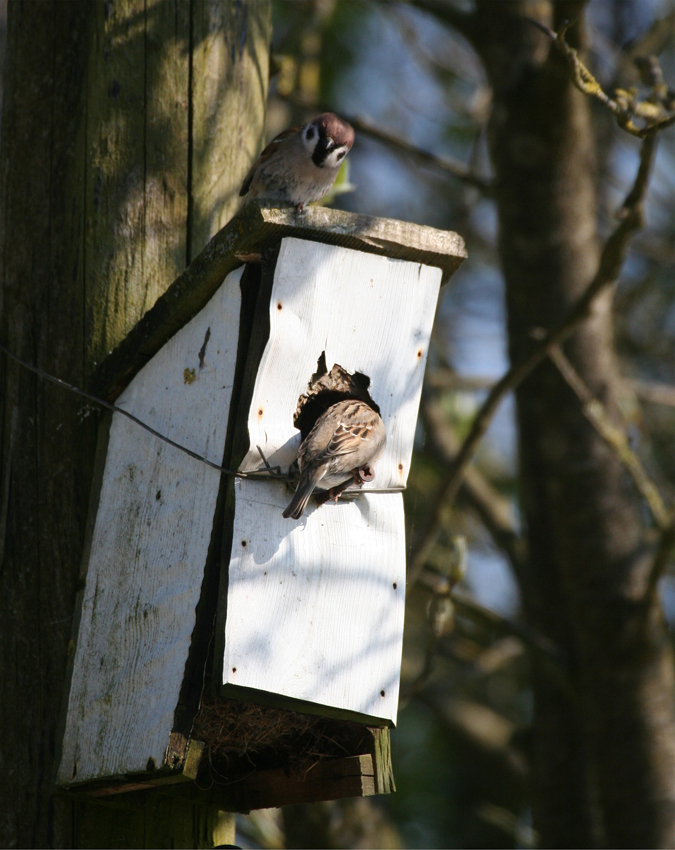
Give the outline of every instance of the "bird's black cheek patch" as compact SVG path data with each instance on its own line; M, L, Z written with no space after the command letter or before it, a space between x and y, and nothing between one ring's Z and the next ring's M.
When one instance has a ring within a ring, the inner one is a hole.
M312 162L318 167L322 167L328 155L329 151L327 142L325 138L319 138L319 139L312 155Z
M370 377L360 372L352 374L338 364L334 365L328 373L324 351L320 355L317 362L317 371L309 378L306 392L299 397L294 418L294 426L301 432L302 440L306 438L318 418L330 407L338 402L353 399L363 401L379 414L381 410L368 391L370 384Z

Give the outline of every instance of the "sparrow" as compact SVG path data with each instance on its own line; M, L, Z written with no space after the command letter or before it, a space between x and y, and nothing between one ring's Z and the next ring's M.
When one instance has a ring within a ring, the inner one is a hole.
M353 127L333 113L327 112L318 116L306 124L287 129L272 140L262 152L247 174L240 191L240 196L248 195L248 199L260 198L291 203L300 211L305 205L319 200L327 194L332 187L344 158L352 147L354 140Z
M358 486L374 477L373 467L382 456L386 442L385 426L379 414L366 403L351 398L334 404L319 417L300 447L297 458L301 475L295 494L282 515L286 518L298 519L302 514L315 487L325 490L337 501L340 492L353 482Z

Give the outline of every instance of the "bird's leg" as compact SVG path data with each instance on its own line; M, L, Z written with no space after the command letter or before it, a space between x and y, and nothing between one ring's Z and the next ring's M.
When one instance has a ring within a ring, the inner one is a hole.
M304 204L305 203L301 202L295 205L296 211L296 212L301 213L304 211Z

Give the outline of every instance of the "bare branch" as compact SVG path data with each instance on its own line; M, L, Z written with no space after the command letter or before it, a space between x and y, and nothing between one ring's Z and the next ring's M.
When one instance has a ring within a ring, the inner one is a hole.
M623 78L630 82L636 82L639 76L634 64L635 59L643 56L658 55L671 42L675 39L675 10L668 12L663 18L655 20L645 32L628 42L622 49L615 77L616 83Z
M458 494L458 500L464 501L467 507L477 514L498 548L505 553L517 574L521 572L524 561L524 541L515 530L510 520L508 503L489 483L477 469L468 467ZM448 426L438 405L428 401L423 403L420 409L420 415L428 434L427 444L449 465L453 462L459 448L460 443L451 427Z
M463 11L447 0L379 0L383 4L408 5L429 13L461 34L470 41L474 38L476 30L476 15L472 13Z
M624 381L637 397L652 404L670 407L675 407L675 387L668 384L656 382L633 379L629 379Z
M456 392L480 392L489 390L494 386L495 380L493 377L483 376L468 376L462 375L449 368L437 368L425 378L425 386L435 389Z
M399 153L408 155L417 162L425 165L429 165L445 172L478 189L486 195L491 195L492 191L491 181L474 174L470 168L459 161L448 157L437 155L413 145L399 136L389 132L379 127L366 116L343 116L357 131L372 138Z
M643 139L640 156L640 164L635 182L620 211L621 221L604 245L597 272L584 293L561 324L545 334L524 359L517 363L494 385L475 418L473 424L458 453L420 536L422 544L414 548L409 561L409 583L414 583L423 566L440 526L442 513L446 504L454 500L461 485L462 477L503 398L520 385L547 356L551 346L562 342L573 334L580 323L589 316L594 300L616 280L620 272L630 237L642 225L642 206L655 153L657 135L652 134Z
M643 599L645 614L649 611L657 592L659 581L664 574L668 566L675 544L675 520L673 520L669 526L662 532L656 551L651 569L647 589Z
M419 163L436 168L478 189L487 195L491 195L492 189L491 181L477 175L467 166L458 160L449 157L438 155L418 147L397 135L382 128L366 116L357 116L341 113L342 117L352 125L356 131L377 141L396 152L410 157ZM318 110L324 110L328 108L325 104L308 103L294 95L278 95L280 99L302 108L312 107Z
M447 578L429 570L424 570L420 577L420 583L426 587L438 598L447 597L457 612L484 627L493 630L501 636L509 636L517 638L523 645L533 659L537 661L553 683L563 690L573 704L577 703L578 699L570 680L564 655L554 643L534 629L525 624L499 614L483 606L465 592L452 587L452 583ZM422 670L408 691L407 697L414 695L428 679L433 669L433 658L438 646L439 635L432 634L426 649L424 666Z
M454 392L476 393L491 390L496 381L491 377L483 376L469 376L461 375L451 369L445 369L436 369L425 378L425 385L433 389ZM639 399L657 405L668 407L675 407L675 386L661 382L627 378L621 378L621 385L634 394Z
M612 449L629 472L639 492L647 502L658 527L663 533L673 521L671 513L666 507L657 488L647 474L639 458L631 449L625 432L612 423L607 412L599 400L594 398L590 390L564 353L559 345L553 345L548 353L563 377L582 403L582 409L584 414Z

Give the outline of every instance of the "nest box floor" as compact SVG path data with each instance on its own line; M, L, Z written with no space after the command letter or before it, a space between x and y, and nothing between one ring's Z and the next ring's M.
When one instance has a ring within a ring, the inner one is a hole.
M298 713L290 710L259 706L240 700L206 696L195 720L192 737L206 743L199 776L214 783L232 783L250 774L253 768L259 770L279 768L297 770L308 769L324 758L343 758L368 751L369 732L362 724Z

